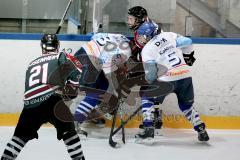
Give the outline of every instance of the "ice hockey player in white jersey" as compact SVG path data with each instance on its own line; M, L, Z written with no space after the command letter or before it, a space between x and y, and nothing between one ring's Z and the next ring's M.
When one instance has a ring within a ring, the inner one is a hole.
M194 51L192 45L192 40L188 38L175 33L169 32L165 32L158 34L155 33L155 26L148 22L144 22L138 29L135 38L136 43L143 48L142 53L142 59L144 64L144 68L146 76L145 77L149 84L152 84L157 81L163 81L171 83L173 86L173 90L172 92L176 94L178 100L178 104L180 109L188 120L193 126L195 131L197 131L199 141L208 141L209 137L206 131L204 122L200 118L198 113L193 106L194 100L194 94L192 81L189 64L191 66L195 60L193 56ZM142 107L143 117L144 131L136 135L136 138L146 140L144 139L154 138L153 116L152 114L153 106L153 102L156 101L162 103L166 95L162 96L155 95L157 98L142 96ZM167 68L166 74L162 74L162 68Z
M82 71L82 76L79 83L82 86L89 88L89 90L86 90L86 95L83 99L79 104L75 112L75 120L79 122L80 124L86 120L91 112L101 103L101 95L108 89L109 83L108 79L105 76L114 73L112 72L119 73L118 71L124 70L124 63L127 61L131 54L131 49L129 45L129 40L124 36L120 34L98 33L92 36L92 40L83 45L74 55L80 62L83 66Z
M129 29L134 31L134 36L137 32L137 29L145 22L149 22L154 24L156 27L156 32L162 32L162 28L151 19L149 17L146 9L141 6L133 6L135 7L131 7L128 11L127 22ZM155 102L155 109L154 114L155 118L154 122L155 130L155 134L157 135L161 135L161 131L160 130L162 127L162 109L158 107L160 107L158 102ZM132 54L130 58L135 62L137 63L142 61L141 58L141 52L142 48L136 45L135 41L131 39L130 43L132 51ZM141 63L138 64L139 67L137 69L137 67L134 69L139 70L143 70L143 67ZM144 90L144 86L143 85L140 89L140 93L142 89L143 90ZM140 123L139 128L143 128L143 124L141 124ZM133 72L135 72L135 70L130 71Z

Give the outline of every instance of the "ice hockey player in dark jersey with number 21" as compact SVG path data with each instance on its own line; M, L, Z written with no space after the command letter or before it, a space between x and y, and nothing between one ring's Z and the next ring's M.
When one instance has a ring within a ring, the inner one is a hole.
M24 107L22 111L13 135L11 139L7 144L0 160L15 160L28 141L38 137L38 131L42 124L49 122L56 128L58 141L62 139L72 160L85 160L81 147L80 139L74 127L73 119L72 120L65 121L56 115L56 109L62 110L62 114L68 117L72 117L70 110L63 102L63 96L59 94L65 88L69 78L76 78L80 75L73 76L72 73L81 73L81 65L77 60L70 56L63 53L58 53L59 41L56 35L52 34L45 34L41 40L41 44L43 55L35 59L29 64L26 72L25 83L24 103Z

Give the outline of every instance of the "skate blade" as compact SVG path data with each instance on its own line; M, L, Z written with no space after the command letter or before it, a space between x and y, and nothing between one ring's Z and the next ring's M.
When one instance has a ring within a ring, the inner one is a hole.
M135 143L140 144L149 145L153 145L154 143L154 138L145 138L147 139L136 138L135 141Z
M200 140L198 139L199 144L200 143L204 143L202 144L207 143L209 142L209 138L208 140Z

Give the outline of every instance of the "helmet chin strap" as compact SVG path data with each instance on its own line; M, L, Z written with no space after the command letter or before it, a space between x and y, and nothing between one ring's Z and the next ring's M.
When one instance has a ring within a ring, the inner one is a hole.
M140 24L140 23L135 22L132 26L129 26L130 29L135 31L139 28Z
M133 30L136 31L139 27L139 25L134 25Z
M135 31L140 27L143 22L144 21L138 22L136 21L133 27L134 27L133 30Z
M43 51L42 54L45 55L51 54L55 54L59 53L55 50L56 51Z

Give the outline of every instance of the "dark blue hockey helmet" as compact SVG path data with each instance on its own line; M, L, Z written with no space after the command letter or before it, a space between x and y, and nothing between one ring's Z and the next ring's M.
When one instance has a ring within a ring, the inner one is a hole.
M152 24L154 23L148 22L147 21L143 23L137 30L134 36L134 39L136 43L138 46L138 47L142 48L146 43L147 42L151 39L156 35L157 35L157 29L156 25ZM144 42L143 39L141 37L144 37Z
M153 23L149 22L145 22L137 29L137 33L139 36L143 36L147 39L150 39L154 37L157 33L157 28Z

